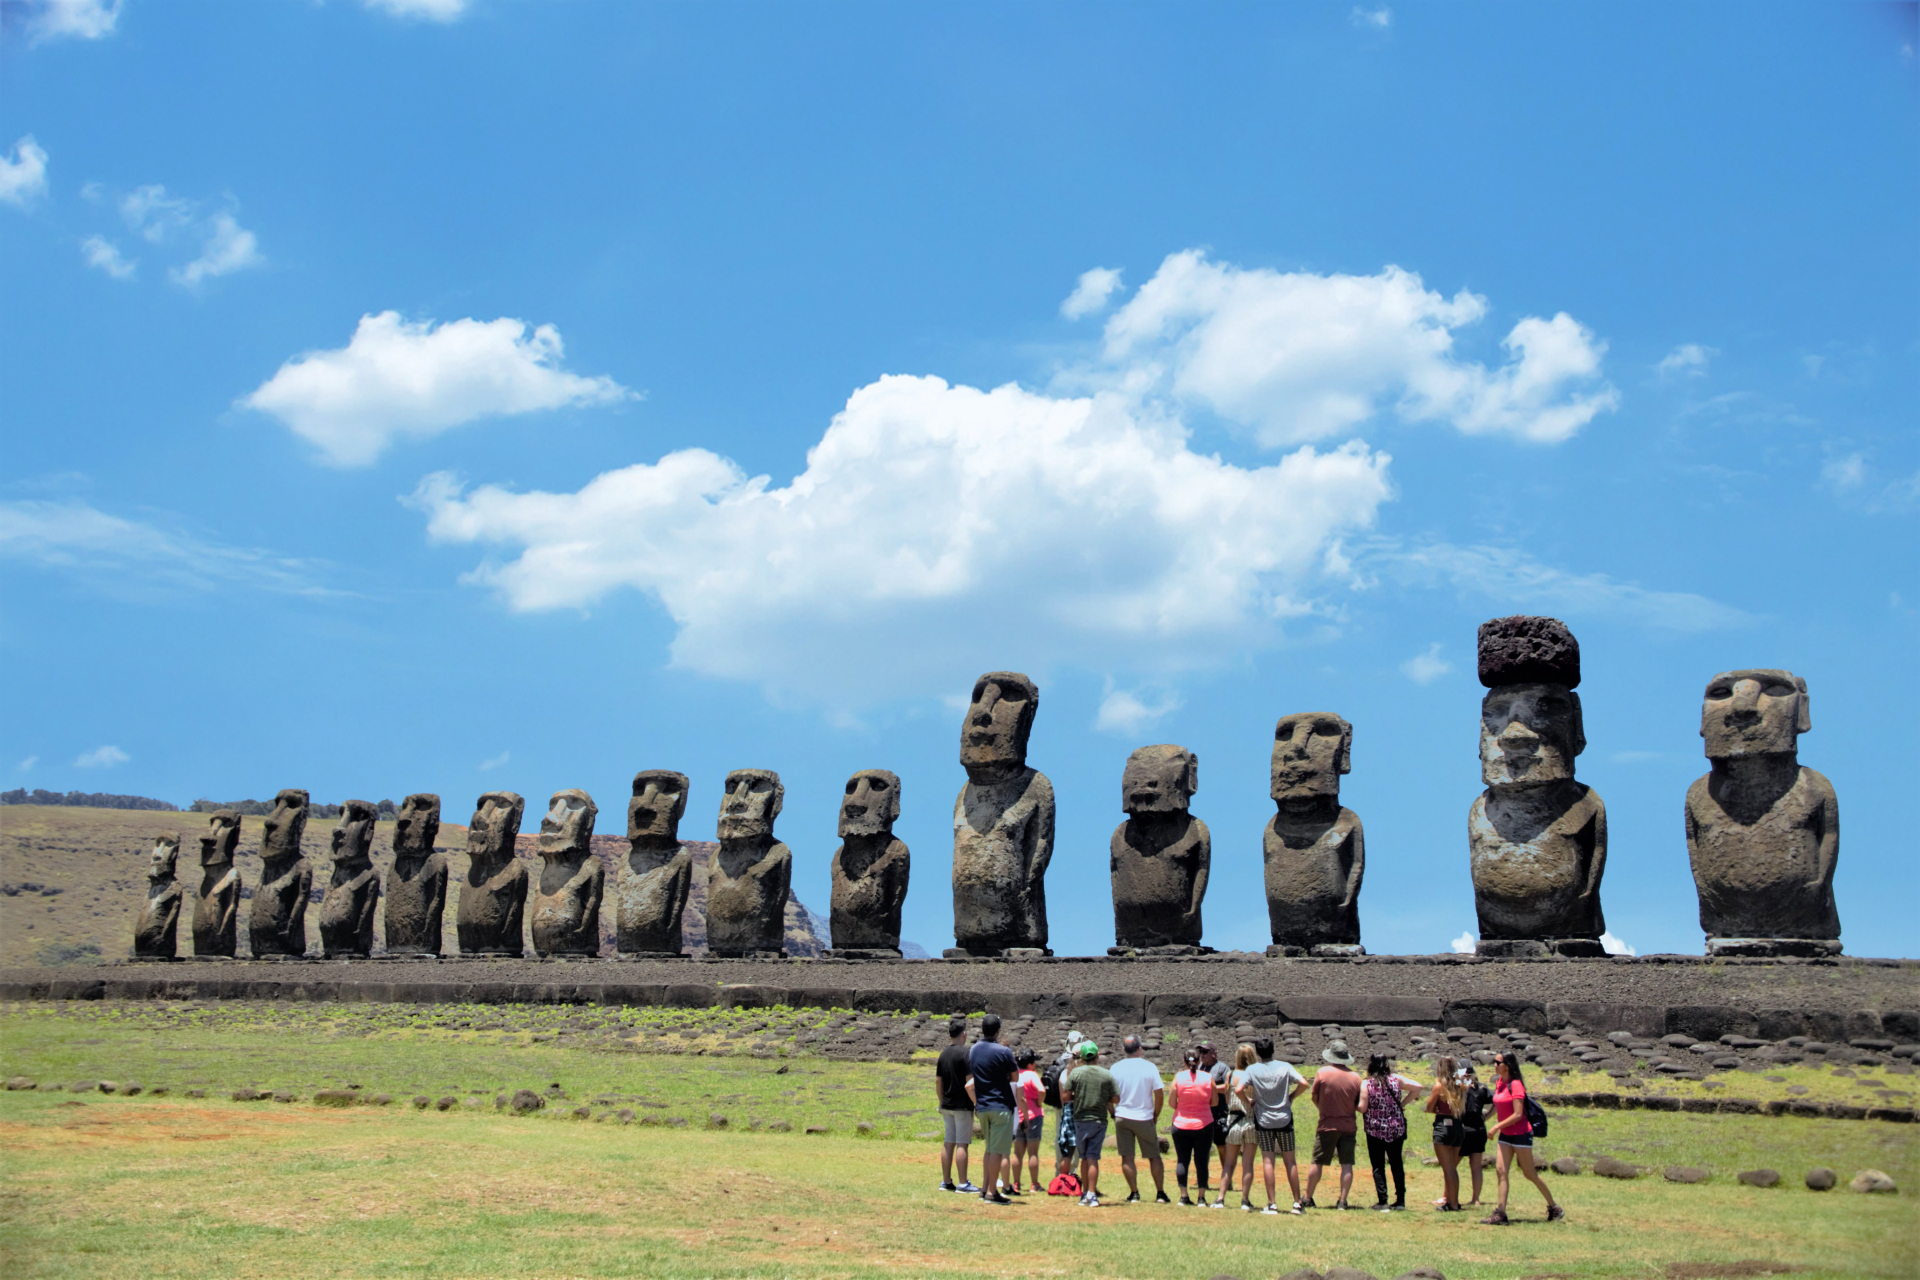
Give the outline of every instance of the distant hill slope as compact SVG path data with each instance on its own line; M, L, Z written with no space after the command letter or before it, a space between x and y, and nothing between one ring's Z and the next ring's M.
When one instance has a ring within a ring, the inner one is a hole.
M49 806L71 806L126 810L177 812L180 807L168 801L142 796L70 791L63 794L40 789L18 788L0 793L0 806L28 805Z
M180 935L183 953L191 951L191 894L199 883L198 838L207 826L203 815L62 806L10 805L0 807L0 964L13 965L122 958L130 951L132 930L146 891L145 869L156 836L170 831L181 836L180 878L190 891ZM682 929L688 950L705 949L706 862L715 846L710 842L687 842L695 852L695 881ZM818 955L826 944L811 922L815 918L798 899L789 899L786 948L792 955ZM314 818L308 822L302 848L315 867L315 902L330 872L332 819ZM261 817L243 817L238 865L248 890L259 881ZM455 885L467 869L464 825L443 825L437 847L447 855ZM613 880L628 846L623 837L595 836L592 847ZM383 875L391 863L392 823L377 824L372 857ZM455 946L454 886L444 920L444 946L451 955ZM517 851L537 873L536 836L521 835ZM602 942L610 951L614 936L612 912L602 910ZM317 913L308 909L309 942L318 947ZM376 953L384 948L384 915L376 926ZM241 911L241 953L245 954L246 911Z

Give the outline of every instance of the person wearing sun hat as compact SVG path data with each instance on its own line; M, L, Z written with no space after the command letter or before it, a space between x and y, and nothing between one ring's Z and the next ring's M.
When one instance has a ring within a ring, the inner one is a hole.
M1088 1038L1075 1046L1080 1062L1061 1081L1061 1097L1072 1106L1076 1149L1081 1162L1082 1206L1098 1207L1099 1162L1111 1114L1119 1095L1117 1084L1111 1072L1098 1065L1098 1045Z
M1312 1160L1308 1172L1305 1207L1315 1208L1314 1193L1324 1170L1337 1157L1340 1166L1339 1197L1333 1208L1344 1210L1349 1208L1348 1196L1354 1172L1356 1120L1363 1080L1354 1069L1354 1060L1344 1039L1332 1040L1321 1056L1326 1064L1318 1070L1311 1086L1311 1096L1319 1114Z

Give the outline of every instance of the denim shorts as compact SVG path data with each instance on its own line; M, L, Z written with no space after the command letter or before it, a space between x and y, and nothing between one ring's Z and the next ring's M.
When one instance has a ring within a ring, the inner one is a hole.
M1014 1141L1018 1143L1039 1144L1042 1140L1043 1116L1036 1115L1027 1120L1017 1122L1014 1133Z
M1533 1137L1532 1133L1522 1134L1510 1134L1503 1132L1498 1138L1499 1144L1516 1148L1531 1149L1533 1145Z
M1076 1152L1081 1159L1096 1161L1100 1159L1107 1131L1107 1124L1104 1119L1094 1120L1079 1119L1075 1121L1074 1128Z

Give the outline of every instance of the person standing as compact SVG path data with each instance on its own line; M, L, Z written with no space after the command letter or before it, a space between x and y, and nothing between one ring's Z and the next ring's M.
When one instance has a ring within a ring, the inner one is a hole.
M1442 1170L1443 1196L1434 1205L1442 1211L1460 1211L1459 1190L1459 1164L1464 1133L1462 1115L1465 1109L1465 1089L1454 1058L1443 1055L1436 1062L1434 1084L1427 1094L1426 1111L1434 1116L1432 1139L1434 1152Z
M1418 1098L1424 1090L1420 1083L1392 1073L1390 1057L1374 1053L1369 1059L1367 1076L1362 1083L1359 1105L1366 1135L1369 1158L1377 1194L1376 1210L1385 1211L1404 1210L1406 1185L1403 1161L1403 1149L1408 1130L1404 1107L1405 1098ZM1387 1198L1387 1168L1391 1169L1395 1195L1390 1205Z
M1119 1093L1114 1112L1114 1122L1123 1175L1129 1187L1129 1194L1124 1203L1138 1203L1140 1199L1137 1176L1136 1144L1145 1148L1156 1189L1156 1203L1171 1204L1164 1187L1164 1163L1160 1153L1157 1120L1165 1101L1164 1081L1156 1064L1142 1056L1140 1037L1129 1035L1122 1040L1123 1058L1110 1069Z
M1313 1100L1319 1113L1313 1156L1307 1179L1305 1207L1315 1208L1314 1194L1323 1172L1337 1158L1340 1166L1339 1197L1333 1208L1349 1210L1348 1198L1353 1174L1357 1111L1362 1081L1353 1068L1353 1059L1344 1040L1336 1039L1321 1054L1326 1065L1318 1070L1311 1087Z
M942 1177L941 1189L950 1192L979 1192L968 1179L968 1154L973 1135L974 1113L972 1097L967 1088L970 1072L968 1068L968 1049L964 1042L966 1027L964 1019L955 1017L948 1025L950 1044L941 1053L936 1064L936 1092L944 1129L941 1161ZM959 1183L954 1183L953 1172L957 1160Z
M1468 1161L1472 1196L1467 1205L1476 1206L1480 1204L1483 1184L1483 1167L1487 1141L1486 1117L1493 1104L1493 1093L1479 1081L1471 1063L1463 1063L1461 1077L1463 1092L1461 1157Z
M1237 1046L1228 1081L1228 1126L1223 1145L1223 1188L1212 1208L1224 1210L1227 1193L1231 1190L1236 1161L1242 1164L1242 1210L1252 1211L1253 1150L1256 1140L1253 1120L1241 1090L1247 1069L1256 1061L1252 1044L1242 1043Z
M967 1061L970 1078L966 1086L985 1137L984 1187L979 1194L984 1202L1005 1206L1011 1202L1004 1193L1005 1167L1011 1157L1014 1125L1014 1080L1019 1071L1012 1052L997 1042L1002 1023L998 1014L986 1013L981 1022L981 1038L968 1050Z
M1078 1032L1071 1032L1067 1039L1066 1048L1042 1075L1044 1103L1057 1108L1056 1127L1056 1178L1071 1173L1076 1152L1071 1105L1062 1095L1064 1079L1077 1059L1076 1049L1082 1038Z
M1277 1215L1275 1164L1276 1155L1283 1160L1292 1197L1291 1213L1298 1215L1304 1210L1296 1162L1292 1102L1308 1085L1304 1078L1286 1061L1274 1061L1272 1040L1262 1037L1252 1045L1259 1060L1247 1068L1240 1088L1253 1121L1254 1138L1262 1156L1264 1183L1268 1202L1263 1214ZM1248 1147L1244 1179L1249 1192L1252 1184L1252 1147ZM1243 1192L1242 1209L1251 1211L1251 1199Z
M1091 1039L1081 1041L1077 1048L1081 1061L1062 1081L1062 1098L1073 1105L1073 1127L1083 1190L1081 1205L1098 1208L1099 1163L1110 1117L1118 1098L1118 1090L1112 1072L1097 1065L1098 1047Z
M1211 1155L1214 1144L1213 1102L1218 1089L1211 1073L1202 1068L1200 1052L1188 1049L1183 1056L1184 1070L1176 1074L1171 1085L1174 1114L1172 1136L1176 1158L1176 1179L1181 1191L1180 1205L1191 1207L1193 1203L1188 1194L1190 1166L1197 1162L1199 1202L1204 1207L1208 1201Z
M1492 1093L1495 1116L1487 1132L1497 1140L1496 1156L1497 1206L1492 1214L1481 1221L1487 1225L1506 1225L1509 1221L1506 1210L1510 1185L1510 1167L1517 1162L1523 1176L1533 1184L1546 1201L1548 1222L1561 1220L1566 1216L1535 1168L1532 1126L1525 1112L1526 1091L1517 1056L1510 1052L1497 1054L1495 1062L1496 1083Z
M1211 1109L1213 1120L1211 1140L1220 1150L1223 1171L1228 1167L1226 1163L1226 1139L1229 1126L1228 1107L1232 1069L1228 1064L1220 1060L1210 1042L1202 1041L1194 1047L1199 1056L1201 1069L1211 1075L1215 1091ZM1223 1180L1222 1195L1232 1187Z
M1020 1194L1023 1166L1030 1170L1030 1188L1037 1193L1044 1188L1040 1178L1039 1152L1042 1144L1044 1083L1035 1068L1038 1056L1032 1049L1023 1049L1017 1057L1019 1073L1015 1081L1016 1110L1011 1184L1011 1194Z

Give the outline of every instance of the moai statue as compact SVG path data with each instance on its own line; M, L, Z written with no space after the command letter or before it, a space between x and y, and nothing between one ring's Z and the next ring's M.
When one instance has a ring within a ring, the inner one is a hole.
M690 894L692 877L692 854L681 845L677 829L686 807L690 781L686 775L668 770L642 770L633 779L627 830L630 849L617 890L616 950L624 957L682 958L682 915Z
M900 940L902 907L908 890L910 862L909 847L892 833L900 812L900 780L893 772L878 769L858 771L847 782L837 826L842 842L833 855L830 918L831 958L860 959L901 959Z
M333 863L330 881L320 906L319 925L323 953L326 958L364 958L371 955L380 889L379 878L370 857L377 815L374 805L360 800L347 800L331 838Z
M969 777L955 804L953 884L956 947L945 952L951 959L975 955L1050 955L1043 878L1053 851L1056 809L1051 784L1043 774L1026 766L1028 741L1038 702L1038 688L1025 674L991 671L977 680L962 729L960 759Z
M1351 771L1352 725L1336 714L1324 712L1286 714L1277 722L1270 766L1270 794L1277 811L1263 835L1263 854L1273 956L1309 954L1326 957L1362 955L1358 902L1365 871L1364 831L1359 817L1339 803L1340 778Z
M446 858L434 848L440 828L440 796L424 793L407 796L398 814L393 839L394 858L386 886L385 945L388 956L440 956L443 944L443 916L449 872Z
M209 832L200 838L200 861L203 871L193 914L194 949L197 958L234 958L237 948L237 920L242 881L234 862L242 821L234 811L222 809L213 813L209 820Z
M1190 813L1191 796L1197 789L1197 755L1177 745L1154 745L1132 752L1123 771L1121 808L1129 817L1114 830L1110 843L1110 866L1117 945L1108 954L1125 955L1143 951L1159 954L1196 954L1202 952L1202 904L1208 883L1211 849L1208 827Z
M773 837L773 826L783 806L784 790L776 772L746 768L729 773L718 822L719 845L711 857L707 899L707 942L710 953L722 956L784 956L785 912L791 877L791 851Z
M1837 795L1826 777L1797 763L1797 736L1811 730L1807 682L1783 670L1753 669L1721 673L1708 684L1703 704L1701 731L1712 770L1689 787L1685 806L1686 837L1709 955L1818 956L1840 954L1840 927L1832 886L1840 840Z
M1575 759L1586 747L1579 698L1573 690L1580 680L1579 647L1564 623L1553 618L1520 616L1490 620L1478 629L1478 670L1486 690L1481 712L1480 753L1485 792L1472 804L1469 820L1470 853L1482 955L1509 956L1541 955L1604 956L1600 891L1607 850L1606 814L1600 795L1574 779Z
M469 866L458 902L456 920L459 951L468 956L520 958L524 955L523 914L530 879L525 865L514 855L524 808L524 798L513 792L492 792L481 795L470 823L468 841Z
M250 949L255 959L304 959L307 952L305 914L311 888L312 866L302 854L302 841L308 813L309 794L303 790L280 790L264 825L261 849L263 864L260 881L252 899L249 930Z
M533 891L531 922L532 945L539 956L597 956L601 945L599 929L600 910L604 892L605 868L590 848L597 808L587 792L571 788L554 794L541 824L538 848L544 863Z
M135 929L133 955L136 960L172 960L176 958L177 927L184 890L176 878L176 862L179 846L178 833L167 833L159 836L152 851L148 873L149 889Z

